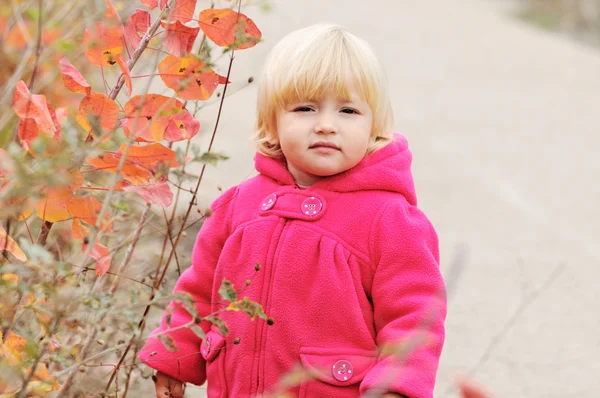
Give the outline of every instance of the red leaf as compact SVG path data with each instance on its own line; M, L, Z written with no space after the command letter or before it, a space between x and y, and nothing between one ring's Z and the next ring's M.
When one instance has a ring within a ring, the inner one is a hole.
M190 112L186 110L185 111L174 116L169 122L164 135L164 139L168 141L174 142L192 138L194 136L198 133L200 127L200 123L198 120L194 119Z
M178 20L173 23L167 24L165 20L161 22L162 27L166 29L166 35L164 39L163 44L172 55L180 56L191 51L194 42L200 30L200 27L189 27L184 25Z
M22 118L33 118L41 129L46 132L56 132L57 130L44 95L31 94L28 88L22 80L16 84L13 96L13 102L16 114Z
M205 100L209 98L216 89L219 83L218 75L211 69L205 65L203 61L193 56L185 57L178 57L174 55L169 55L160 62L158 69L164 83L170 88L176 91L178 97L187 100Z
M231 84L231 82L227 80L227 78L226 76L222 76L218 74L217 73L218 79L219 84Z
M95 132L93 127L97 126L100 127L108 132L112 132L117 124L119 108L113 100L103 94L93 93L82 99L76 118L77 122L88 132ZM100 135L104 135L102 131Z
M199 18L199 23L201 28L209 39L213 41L216 45L225 47L234 45L235 49L246 49L252 47L261 40L262 34L253 21L245 15L228 8L223 9L206 9L201 12Z
M173 195L167 183L164 182L151 185L136 186L134 185L127 185L123 186L123 190L135 193L142 197L146 201L150 203L154 204L160 207L168 207L172 204L173 200Z
M135 96L125 104L125 114L126 118L122 120L126 136L131 136L131 130L135 128L135 134L139 141L156 142L162 140L166 129L171 119L183 111L184 104L180 101L176 99L156 94L147 94L143 102L143 96Z
M61 74L62 74L64 85L70 90L77 93L90 94L91 90L90 86L85 79L77 69L76 67L72 65L66 57L62 57L59 62Z
M191 21L193 17L195 10L197 0L174 0L170 14L171 20L175 21L178 20L184 23ZM160 9L164 10L168 3L168 0L160 0Z
M98 277L101 277L109 270L111 261L110 253L107 247L97 242L94 245L89 255L96 260L96 266L95 270ZM87 251L88 245L84 244L81 250L85 253Z
M35 156L37 156L33 151L32 144L41 134L56 139L50 145L44 148L44 155L51 155L60 149L61 136L60 133L60 125L56 116L56 113L52 107L48 104L48 109L54 124L56 132L54 133L40 130L39 126L34 119L29 118L25 119L20 119L17 130L21 146Z
M141 0L142 4L146 6L151 10L152 10L158 6L158 0Z
M138 47L143 36L148 29L151 23L151 17L149 12L145 10L137 9L128 19L128 21L125 27L125 36L131 47L134 49ZM140 37L139 33L143 34Z
M5 230L0 226L0 252L5 250L9 252L16 258L21 261L27 261L27 258L25 254L19 247L11 237L7 235Z

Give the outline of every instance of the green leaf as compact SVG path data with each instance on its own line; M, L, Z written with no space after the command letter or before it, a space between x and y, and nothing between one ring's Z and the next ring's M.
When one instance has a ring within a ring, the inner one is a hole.
M225 322L221 319L217 317L207 317L205 319L215 325L219 330L222 335L225 336L229 334L229 330Z
M160 340L168 351L174 352L178 350L178 349L173 338L169 335L158 335L159 340Z
M193 325L189 328L201 339L205 337L205 334L203 330L200 326L196 325Z
M232 283L224 279L218 291L220 297L231 302L236 301L237 299L237 293Z
M235 311L241 311L250 316L252 320L258 317L262 319L268 319L262 307L259 303L249 300L247 296L243 298L245 299L233 302L228 306L228 310Z
M218 161L226 160L230 158L229 157L225 155L213 152L206 152L193 160L198 161L202 163L210 164L212 165L216 165Z

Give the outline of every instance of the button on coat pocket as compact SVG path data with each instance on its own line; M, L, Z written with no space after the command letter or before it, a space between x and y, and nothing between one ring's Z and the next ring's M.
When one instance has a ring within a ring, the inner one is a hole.
M377 355L376 351L357 349L310 347L301 347L300 352L300 360L305 370L308 374L307 381L302 384L300 390L300 397L359 397L359 389L360 383L377 362Z

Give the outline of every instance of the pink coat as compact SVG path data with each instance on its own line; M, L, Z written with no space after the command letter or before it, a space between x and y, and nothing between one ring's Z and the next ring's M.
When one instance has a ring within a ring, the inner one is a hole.
M140 354L141 360L150 366L182 381L199 385L208 380L208 397L252 397L273 391L283 375L299 364L315 377L287 390L295 397L357 397L369 390L397 392L412 398L432 398L438 363L443 344L446 303L444 283L440 273L437 235L427 218L416 206L416 198L410 166L412 156L404 137L397 135L395 142L363 159L356 167L344 173L324 179L304 190L297 187L283 160L256 154L256 168L260 174L225 193L212 204L213 214L207 219L198 236L192 257L192 266L181 275L174 290L192 294L201 317L228 306L217 292L223 279L231 281L242 296L260 303L274 324L251 318L242 312L227 311L220 314L231 332L222 336L218 328L204 320L200 325L207 334L203 340L190 328L169 332L178 350L169 352L157 338L150 337ZM172 302L171 329L194 319L179 305ZM380 347L393 342L409 347L409 354L399 359L382 352ZM165 315L161 325L154 333L168 328Z

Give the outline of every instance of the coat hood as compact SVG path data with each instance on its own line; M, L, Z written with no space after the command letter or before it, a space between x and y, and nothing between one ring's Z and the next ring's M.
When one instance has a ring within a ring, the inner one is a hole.
M337 192L344 192L378 190L397 192L403 195L412 206L417 204L415 189L411 169L412 153L410 152L406 138L400 134L395 133L393 142L382 149L370 154L354 167L347 171L331 177L325 178L314 184L311 188L320 188ZM255 160L255 167L258 172L275 180L282 185L296 185L293 177L287 168L284 157L273 158L257 153Z

